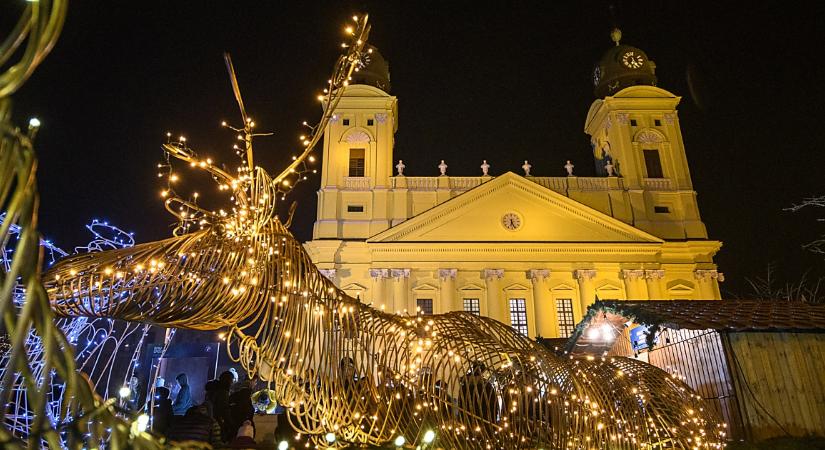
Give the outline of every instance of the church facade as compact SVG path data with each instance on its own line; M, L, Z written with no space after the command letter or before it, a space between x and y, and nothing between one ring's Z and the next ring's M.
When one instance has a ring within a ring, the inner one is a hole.
M349 294L386 311L413 314L434 314L460 310L495 318L531 337L567 337L595 299L674 299L713 300L721 298L718 283L724 279L712 260L722 243L709 239L700 216L683 144L677 109L680 97L656 86L655 66L640 49L620 44L620 36L614 31L615 45L607 52L593 72L596 98L589 110L583 129L591 138L598 177L590 177L563 177L530 176L527 164L519 174L487 175L486 160L480 169L482 176L406 176L403 163L393 158L394 134L398 126L397 98L390 94L388 65L377 51L349 86L325 132L321 181L313 239L304 245L321 271Z

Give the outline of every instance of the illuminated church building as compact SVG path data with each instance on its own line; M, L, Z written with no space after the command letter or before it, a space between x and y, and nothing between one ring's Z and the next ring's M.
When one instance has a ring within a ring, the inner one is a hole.
M566 337L595 299L719 299L721 275L712 261L722 242L708 239L692 185L676 108L681 98L656 86L655 66L642 50L621 43L618 29L613 33L614 45L605 53L594 72L595 96L583 127L591 139L598 177L544 177L510 172L497 176L407 176L393 154L394 134L398 126L397 98L390 94L388 63L374 49L365 68L356 73L326 130L317 216L312 239L304 245L322 272L349 294L386 311L425 314L467 311L497 319L532 337Z

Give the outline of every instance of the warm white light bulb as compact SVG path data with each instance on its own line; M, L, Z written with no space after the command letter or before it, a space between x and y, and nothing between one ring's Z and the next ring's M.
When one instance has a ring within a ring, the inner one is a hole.
M120 397L123 398L128 398L131 394L131 390L128 386L124 386L120 388L118 392Z
M430 444L435 438L435 432L432 430L427 430L424 435L423 438L423 442Z
M284 440L285 441L280 441L278 445L278 450L288 450L289 445L288 442Z
M41 126L41 123L39 119L35 117L32 117L29 122L29 126L33 128L36 128Z
M334 433L330 432L325 435L325 440L330 443L334 443L336 441L336 437Z
M400 447L403 446L406 442L406 440L404 436L399 436L394 440L394 444L396 447Z
M137 421L137 427L139 432L144 432L147 430L149 423L149 416L146 414L142 414L138 416Z

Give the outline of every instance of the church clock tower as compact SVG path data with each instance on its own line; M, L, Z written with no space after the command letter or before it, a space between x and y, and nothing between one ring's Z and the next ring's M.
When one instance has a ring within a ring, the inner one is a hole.
M620 43L622 33L617 29L611 33L615 45L606 52L594 70L595 100L589 109L584 131L590 136L597 172L601 175L614 175L620 177L632 215L624 220L645 231L668 240L707 239L706 229L700 217L695 193L692 184L676 108L682 98L656 86L655 65L641 49Z
M348 86L336 109L335 114L324 132L321 183L319 193L317 218L313 232L313 239L364 239L388 228L391 222L389 218L390 199L389 190L392 177L394 134L397 129L397 98L389 94L390 84L388 65L376 48L370 47L363 65L353 76L352 83Z

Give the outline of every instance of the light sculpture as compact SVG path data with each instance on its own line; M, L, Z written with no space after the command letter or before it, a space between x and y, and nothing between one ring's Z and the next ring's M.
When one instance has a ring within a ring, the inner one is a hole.
M325 113L292 163L274 178L253 163L252 143L254 122L247 116L233 75L233 89L241 109L242 127L238 127L242 165L234 175L192 151L182 139L164 144L167 154L209 172L233 203L226 211L205 210L193 199L183 199L169 186L165 191L167 209L180 220L174 238L65 259L44 274L52 307L61 317L115 318L140 323L203 330L226 329L229 353L252 375L273 383L278 403L288 406L290 425L318 447L389 443L399 435L415 437L418 442L436 438L434 445L447 448L718 448L725 437L723 427L687 386L655 367L624 358L576 358L555 355L495 320L457 312L428 317L405 317L383 313L348 296L319 273L303 249L276 214L277 203L302 177L302 168L343 93L362 54L369 29L366 17L354 17L354 25L322 101ZM40 306L46 299L34 273L27 286ZM161 164L170 184L180 180L169 164ZM31 221L22 224L24 231L34 229ZM51 352L45 361L56 360Z
M110 398L110 389L120 386L117 393L124 405L132 402L135 395L128 384L137 367L140 354L149 326L144 324L104 319L88 320L84 317L68 319L58 319L55 324L74 348L76 364L89 378L98 393L106 398ZM29 436L34 417L23 381L18 378L13 385L10 406L4 425L17 438L25 440ZM95 219L85 227L94 236L87 245L74 248L76 253L82 253L134 246L133 235L109 224ZM56 421L66 400L62 380L55 380L46 393L46 415L55 427L59 425ZM42 377L44 365L43 355L44 349L40 336L32 330L26 339L25 348L29 358L31 370L35 377ZM53 264L58 258L68 256L67 252L49 241L41 239L40 246L44 251L46 266ZM1 269L6 272L10 271L13 260L13 246L6 246L0 254ZM0 347L0 380L10 366L10 346ZM24 289L16 289L13 297L14 307L21 308L26 298ZM22 230L18 225L10 224L8 236L11 241L17 241ZM128 354L128 364L116 364ZM5 214L0 214L0 224L5 220Z

